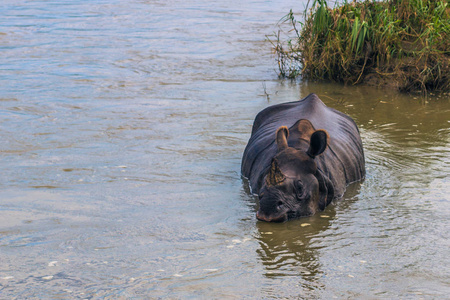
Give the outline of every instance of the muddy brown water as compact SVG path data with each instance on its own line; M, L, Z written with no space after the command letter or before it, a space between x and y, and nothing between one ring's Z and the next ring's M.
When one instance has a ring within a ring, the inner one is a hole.
M85 1L43 1L5 0L0 7L0 137L0 299L132 298L209 299L299 298L326 299L445 298L450 294L449 248L450 190L450 107L448 95L431 95L427 99L369 87L277 80L275 60L265 36L277 30L275 23L292 8L300 12L304 3L296 1L125 1L111 0ZM269 105L299 99L316 92L326 104L352 116L359 125L366 153L367 180L349 187L344 198L315 216L280 224L259 223L255 217L256 200L249 192L247 182L240 175L240 162L256 113Z

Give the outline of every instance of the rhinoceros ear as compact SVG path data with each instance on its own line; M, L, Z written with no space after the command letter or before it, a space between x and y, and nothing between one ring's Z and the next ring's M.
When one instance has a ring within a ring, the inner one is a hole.
M281 170L278 165L278 163L276 159L273 159L271 165L271 167L266 177L266 185L269 186L273 186L277 185L281 183L286 179L285 175L281 172Z
M278 152L279 152L287 148L288 148L288 144L287 139L289 135L289 131L287 127L286 126L282 126L278 128L276 134L276 141L278 148Z
M314 158L324 152L327 146L328 140L328 133L324 130L316 130L311 136L310 141L310 145L308 150L307 153L310 157Z

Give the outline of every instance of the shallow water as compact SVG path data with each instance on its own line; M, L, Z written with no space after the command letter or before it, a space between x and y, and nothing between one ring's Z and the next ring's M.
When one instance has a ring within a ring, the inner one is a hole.
M449 248L450 99L449 95L431 95L426 99L373 88L284 81L277 78L275 61L265 36L277 31L276 22L292 8L300 12L304 4L294 1L261 1L214 3L207 1L43 1L5 0L0 9L0 118L0 164L0 298L207 298L443 298L450 293ZM352 116L360 127L366 155L367 180L349 187L345 197L315 216L280 224L259 223L255 217L256 199L249 194L247 182L240 175L240 162L256 113L269 105L299 99L316 92L326 104Z

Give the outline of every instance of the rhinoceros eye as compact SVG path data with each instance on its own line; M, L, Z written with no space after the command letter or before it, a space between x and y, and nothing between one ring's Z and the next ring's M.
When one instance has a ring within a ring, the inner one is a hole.
M299 180L298 179L295 183L295 186L297 198L301 199L301 198L303 194L304 189L303 187L303 183Z

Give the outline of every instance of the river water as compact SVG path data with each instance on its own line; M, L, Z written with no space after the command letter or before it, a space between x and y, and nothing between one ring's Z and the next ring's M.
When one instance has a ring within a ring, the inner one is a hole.
M306 1L191 1L99 0L95 1L3 0L0 6L0 167L0 299L90 299L171 298L259 299L288 298L326 299L445 298L450 294L449 245L450 205L450 108L449 95L407 96L389 90L321 83L292 82L277 79L276 63L266 36L277 31L276 22L292 8L300 13ZM366 154L367 180L349 187L344 198L315 216L280 224L261 223L255 219L256 202L240 172L240 162L256 114L268 105L300 99L314 91L326 104L353 116L360 128Z

